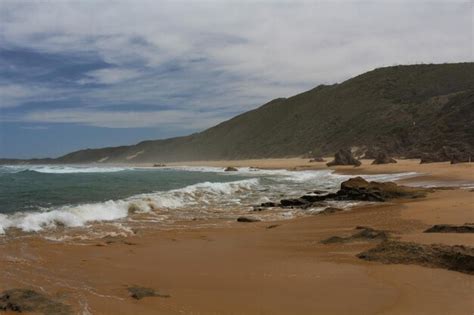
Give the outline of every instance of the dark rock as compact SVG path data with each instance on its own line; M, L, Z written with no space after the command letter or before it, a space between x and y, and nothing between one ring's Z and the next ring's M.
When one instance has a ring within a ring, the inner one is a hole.
M310 202L302 198L299 198L295 199L284 199L280 201L280 204L284 207L289 207L294 206L299 207L304 206L309 204Z
M464 151L457 148L449 147L445 146L436 152L429 153L425 153L421 154L420 164L440 162L444 162L451 161L451 164L455 164L459 163L470 162L472 156L471 152L464 150Z
M10 311L22 313L23 312L32 312L42 314L50 314L61 315L72 314L72 310L70 306L64 304L53 300L33 290L27 289L10 289L12 290L7 290L1 293L0 298L0 310L5 311Z
M435 225L432 227L424 231L424 233L474 233L474 224L466 224L458 226L454 225L442 224L438 225Z
M376 157L375 160L371 163L374 165L380 164L384 164L397 163L397 161L389 156L388 155L387 153L383 152L379 152Z
M238 169L234 167L230 167L230 166L224 169L226 170L223 171L229 172L233 172L238 171Z
M166 167L166 164L156 163L157 164L153 164L153 167Z
M343 243L357 241L384 241L389 238L389 234L387 231L379 230L374 229L370 227L356 227L357 232L350 236L346 237L334 236L327 239L321 241L321 243L326 244L339 243Z
M299 198L287 199L281 199L280 204L270 203L264 203L272 206L289 207L293 207L305 209L318 206L325 206L324 201L331 200L339 200L344 201L348 200L369 201L375 201L382 202L396 198L415 198L424 197L429 190L422 188L415 188L398 185L392 182L369 182L361 177L354 177L342 183L340 189L337 193L313 194L304 195Z
M387 264L414 264L427 267L447 269L469 274L474 274L474 248L472 247L458 245L452 246L437 244L426 245L409 242L403 242L391 240L380 243L376 247L357 255L358 258L370 261L376 261Z
M236 220L239 222L247 223L256 222L262 221L260 220L255 218L245 217L240 217Z
M336 200L350 200L373 201L385 201L389 199L400 198L414 198L425 197L427 189L409 187L398 185L392 182L369 182L361 177L355 177L346 181L341 184L341 188L337 193Z
M135 299L139 300L146 297L160 297L167 298L171 296L168 294L161 293L153 289L149 288L136 286L132 286L127 288L131 297Z
M305 195L301 197L298 199L292 199L295 200L300 200L306 204L308 203L312 203L326 200L331 199L333 199L337 197L337 194L333 193L328 193L330 194L320 195Z
M352 154L350 149L340 149L335 155L335 159L327 164L327 166L344 165L349 165L360 166L361 162L355 158Z

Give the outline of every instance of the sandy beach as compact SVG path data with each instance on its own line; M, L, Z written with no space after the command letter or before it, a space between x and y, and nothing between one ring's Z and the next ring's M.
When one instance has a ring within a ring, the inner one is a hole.
M190 223L188 229L170 230L140 229L133 236L78 242L52 242L31 234L21 237L0 239L0 291L16 288L30 288L72 307L74 313L83 314L474 314L474 279L471 274L410 264L386 264L359 259L355 255L376 246L378 242L370 240L323 245L322 240L334 236L350 236L357 226L366 226L389 232L395 240L424 244L435 244L474 246L474 233L422 233L434 224L450 224L461 225L474 222L474 192L472 187L474 176L472 163L452 165L448 163L418 164L417 160L403 160L396 164L371 166L365 159L361 167L335 167L336 172L347 174L366 174L416 172L422 175L403 180L402 184L445 186L449 188L436 189L425 198L412 200L400 200L357 207L330 215L318 215L277 222L236 223L224 227L196 228ZM180 163L180 165L256 167L262 168L317 169L327 168L324 163L311 163L303 159L257 160ZM163 296L133 299L127 289L131 286L153 288Z

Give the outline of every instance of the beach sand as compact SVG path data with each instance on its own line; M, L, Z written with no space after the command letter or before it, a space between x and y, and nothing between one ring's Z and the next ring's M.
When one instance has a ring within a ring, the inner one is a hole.
M0 242L0 291L15 288L31 288L72 306L81 314L105 314L474 314L474 276L467 274L443 269L409 265L385 264L361 260L355 255L377 245L373 241L336 244L321 244L321 240L336 235L349 235L360 225L391 231L396 239L426 244L435 243L474 246L474 234L422 233L433 224L462 224L474 221L474 193L472 188L439 189L422 199L397 201L360 207L331 215L313 216L278 222L235 223L230 226L210 228L170 230L145 229L136 231L134 236L115 239L109 243L99 240L91 240L77 243L48 241L33 235ZM412 159L396 164L371 166L366 160L360 168L337 167L335 171L348 174L374 173L419 172L422 176L405 180L406 183L443 183L447 186L474 183L473 164L452 165L441 163L420 165ZM263 160L181 163L186 165L215 166L248 166L270 168L311 169L326 168L323 163L310 163L301 159L273 159ZM149 297L139 300L131 299L126 287L134 285L152 288L171 297Z

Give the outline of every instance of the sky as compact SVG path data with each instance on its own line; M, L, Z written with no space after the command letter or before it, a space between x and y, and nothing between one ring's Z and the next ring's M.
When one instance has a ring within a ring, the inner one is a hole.
M165 138L198 132L241 113L255 108L277 97L287 97L322 84L337 83L374 68L399 64L457 62L474 61L474 1L341 1L173 1L117 0L49 1L0 0L0 158L56 157L78 149L131 144L144 140Z

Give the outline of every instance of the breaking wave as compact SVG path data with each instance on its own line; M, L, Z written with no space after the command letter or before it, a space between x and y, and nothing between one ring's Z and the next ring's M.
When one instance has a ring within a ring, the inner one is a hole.
M0 166L0 172L9 173L17 173L26 171L30 171L39 173L58 174L88 173L103 173L118 172L128 170L133 170L133 167L125 167L103 166L85 166L77 165L79 166L56 165L6 165L4 166Z
M111 221L125 218L130 215L136 213L146 213L156 211L163 209L174 209L182 207L187 207L195 205L204 206L207 204L215 204L222 200L228 199L230 195L243 192L248 191L257 186L259 182L258 178L224 183L217 183L205 182L192 185L179 189L138 195L122 200L111 200L99 203L89 203L85 204L64 206L56 209L47 209L41 212L20 212L10 215L0 214L0 234L4 234L7 229L12 228L18 228L25 232L36 232L45 229L58 227L62 226L67 227L79 227L95 221Z

